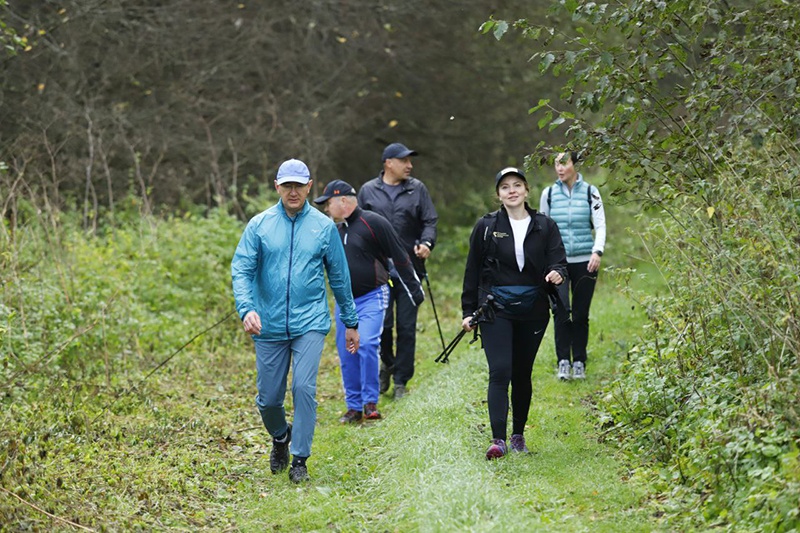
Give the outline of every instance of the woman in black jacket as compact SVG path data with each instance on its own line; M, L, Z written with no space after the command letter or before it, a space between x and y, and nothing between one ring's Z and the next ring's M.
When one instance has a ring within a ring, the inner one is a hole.
M532 394L531 374L535 357L549 321L548 294L566 278L566 254L557 225L550 219L527 206L529 188L524 173L517 168L509 167L496 174L496 192L502 205L500 209L481 218L473 228L462 290L462 328L469 332L479 325L489 369L488 407L493 440L486 453L487 460L503 457L507 452L508 389L511 384L512 432L509 444L512 451L527 452L524 435Z

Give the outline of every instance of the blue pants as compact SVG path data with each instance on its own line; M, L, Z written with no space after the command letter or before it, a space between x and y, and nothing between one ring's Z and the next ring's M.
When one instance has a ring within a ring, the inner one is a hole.
M287 341L271 342L260 340L255 341L257 376L257 390L256 403L265 426L271 436L278 437L284 435L288 428L284 406L289 366L291 360L293 373L292 394L294 410L294 419L290 449L292 455L298 457L309 457L316 423L316 382L325 334L317 331L311 331L299 337Z
M347 351L345 345L345 327L340 318L340 309L337 303L335 308L336 328L336 343L339 356L347 408L361 411L366 403L378 403L379 393L379 347L385 312L388 305L389 290L386 284L372 291L355 299L355 303L359 320L358 328L360 340L360 348L354 355Z

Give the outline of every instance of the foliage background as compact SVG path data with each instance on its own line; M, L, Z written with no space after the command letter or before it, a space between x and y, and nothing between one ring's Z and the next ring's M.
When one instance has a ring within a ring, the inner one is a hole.
M67 508L74 492L63 490L75 472L66 460L80 460L101 472L103 483L70 488L100 496L122 490L131 527L159 525L160 510L227 496L200 474L182 481L160 479L154 463L137 480L114 468L124 460L92 443L101 438L140 449L139 459L162 455L176 468L241 482L245 474L172 451L162 431L178 434L199 423L217 446L259 447L233 436L222 419L194 419L179 390L161 388L148 376L180 340L221 319L223 324L189 344L178 360L184 369L202 366L203 359L225 365L224 349L236 340L225 270L242 221L272 200L269 182L283 157L305 157L320 184L342 176L359 185L375 172L382 144L397 139L421 151L415 163L442 213L441 245L436 252L449 285L456 287L469 226L495 202L485 183L501 165L525 161L538 191L550 174L549 155L564 145L581 148L609 206L623 206L640 216L613 220L609 252L650 261L661 279L630 287L630 296L647 310L649 322L627 354L623 375L607 384L598 400L603 436L624 450L657 499L669 530L794 531L800 522L798 320L800 217L796 72L800 62L800 5L778 0L631 0L610 4L574 0L486 5L476 1L426 4L378 2L224 4L178 0L153 3L98 1L1 3L2 43L9 52L0 65L0 200L2 204L0 334L3 363L0 475L5 493L50 502L53 513ZM202 504L193 504L174 524L205 524ZM208 405L240 395L209 387L200 399ZM607 273L625 276L633 265L604 262ZM228 406L245 431L248 412ZM204 367L198 372L211 385L216 377ZM152 410L143 420L136 414L142 405ZM11 506L9 516L29 525ZM441 311L457 314L454 302ZM622 238L622 225L636 234Z

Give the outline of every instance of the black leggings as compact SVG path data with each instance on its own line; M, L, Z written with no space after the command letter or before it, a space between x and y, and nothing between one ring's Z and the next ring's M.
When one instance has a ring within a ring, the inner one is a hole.
M497 316L492 323L480 323L480 329L484 349L489 367L488 407L493 439L507 439L508 397L508 388L511 383L512 434L523 434L527 420L532 396L531 374L535 358L550 317L538 320L511 320Z
M558 286L559 295L563 302L570 302L571 316L559 309L554 312L555 328L554 332L556 352L558 360L563 360L586 363L589 328L589 312L598 275L598 272L588 273L588 261L579 263L567 263L569 282ZM571 301L569 295L571 289Z

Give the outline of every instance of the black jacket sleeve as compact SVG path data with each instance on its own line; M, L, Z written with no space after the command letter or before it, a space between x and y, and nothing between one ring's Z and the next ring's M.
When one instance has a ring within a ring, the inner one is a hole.
M479 292L483 262L483 256L484 232L488 229L484 217L478 220L472 231L466 263L461 297L462 313L462 318L472 315L478 308L480 304L480 297Z
M565 249L557 224L549 217L540 216L543 220L547 227L547 234L548 238L547 242L545 263L547 266L544 273L545 277L551 271L557 271L565 281L567 278L567 263Z
M437 231L438 215L428 191L424 184L419 182L420 193L419 198L420 206L420 220L422 224L422 231L419 240L421 242L431 242L431 249L435 246L437 237Z
M405 250L397 234L387 220L383 219L378 226L379 230L376 235L380 248L385 251L392 260L404 289L416 306L419 306L424 300L424 293L422 289L420 281L413 267L412 263L408 254Z

